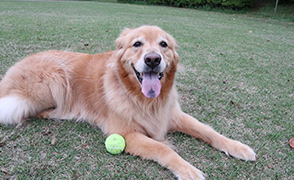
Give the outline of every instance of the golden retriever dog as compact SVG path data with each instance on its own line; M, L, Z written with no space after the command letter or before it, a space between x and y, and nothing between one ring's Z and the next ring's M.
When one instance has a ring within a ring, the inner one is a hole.
M170 131L179 131L201 139L217 149L237 158L247 161L255 161L256 155L250 147L239 142L225 137L181 110L178 100L178 96L174 81L179 61L179 56L176 51L177 47L176 41L170 34L155 26L144 26L134 29L125 29L116 40L117 49L103 54L89 54L55 51L40 52L27 57L9 69L0 84L0 124L15 124L23 122L32 117L38 117L58 119L73 119L79 121L85 121L100 127L105 134L109 135L115 133L122 135L126 141L125 153L140 156L145 159L150 159L156 161L173 172L178 179L188 180L193 179L204 179L203 173L179 156L168 144L165 140L166 133Z

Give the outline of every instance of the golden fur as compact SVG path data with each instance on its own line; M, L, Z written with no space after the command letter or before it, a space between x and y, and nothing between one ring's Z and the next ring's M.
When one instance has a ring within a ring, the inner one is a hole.
M181 111L178 100L178 96L174 82L179 57L176 51L177 45L173 37L161 29L155 26L143 26L138 28L124 30L116 41L117 49L106 53L93 55L78 53L55 51L49 51L31 55L19 62L9 69L0 84L0 123L8 124L19 123L30 117L38 117L62 119L74 119L80 121L85 121L98 126L107 134L117 133L122 135L126 141L126 147L125 152L145 158L154 160L171 170L179 179L204 179L203 173L184 160L171 148L165 142L165 136L168 131L180 131L201 139L216 148L239 159L255 161L255 152L248 146L220 135L211 128L201 123L194 118ZM149 72L146 57L148 53L152 62L159 61L153 57L159 57L160 64ZM144 82L140 83L135 70L137 70ZM159 87L160 91L152 90ZM147 93L143 94L143 88Z

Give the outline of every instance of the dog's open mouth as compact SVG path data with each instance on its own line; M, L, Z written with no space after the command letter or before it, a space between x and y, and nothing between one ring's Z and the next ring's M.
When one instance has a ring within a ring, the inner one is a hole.
M158 72L152 71L140 73L133 67L135 73L139 82L140 82L142 90L142 93L148 98L156 98L160 93L161 87L161 83L160 81L163 76L163 72Z

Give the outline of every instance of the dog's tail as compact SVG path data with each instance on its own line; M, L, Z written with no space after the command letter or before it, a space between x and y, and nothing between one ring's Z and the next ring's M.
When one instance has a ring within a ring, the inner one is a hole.
M21 121L28 117L33 113L34 113L35 109L33 106L33 103L28 99L23 98L15 95L10 95L0 98L0 123L5 124L15 124L23 122Z

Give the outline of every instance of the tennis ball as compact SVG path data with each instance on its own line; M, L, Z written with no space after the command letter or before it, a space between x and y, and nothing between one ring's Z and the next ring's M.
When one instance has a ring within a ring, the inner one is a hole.
M125 140L121 135L117 134L110 134L112 135L108 136L105 142L105 146L107 151L112 154L117 154L121 153L124 149L126 144L125 145Z

